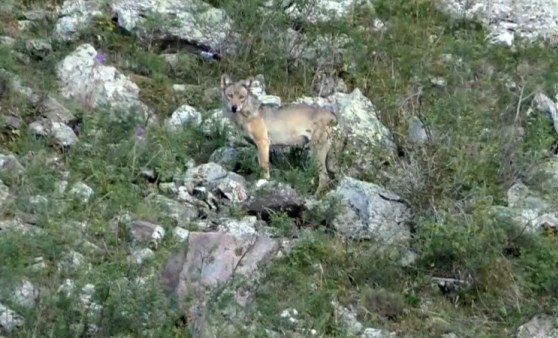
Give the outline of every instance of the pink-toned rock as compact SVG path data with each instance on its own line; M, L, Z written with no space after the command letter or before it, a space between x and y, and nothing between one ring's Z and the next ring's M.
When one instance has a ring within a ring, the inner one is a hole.
M187 243L184 247L168 259L161 274L161 280L166 293L180 304L188 303L187 311L192 320L191 327L199 337L212 337L213 335L207 332L209 326L206 321L207 302L210 298L210 293L217 287L229 282L233 275L239 275L249 279L256 274L258 266L263 262L268 261L276 256L280 248L279 242L264 235L255 233L211 232L192 232L189 236ZM241 306L245 306L251 297L250 291L242 290L242 295L235 297Z

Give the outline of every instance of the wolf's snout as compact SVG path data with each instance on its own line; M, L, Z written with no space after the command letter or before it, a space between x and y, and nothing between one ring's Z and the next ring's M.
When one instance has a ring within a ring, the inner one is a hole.
M232 105L231 107L231 111L234 113L238 112L237 111L237 106L236 105Z

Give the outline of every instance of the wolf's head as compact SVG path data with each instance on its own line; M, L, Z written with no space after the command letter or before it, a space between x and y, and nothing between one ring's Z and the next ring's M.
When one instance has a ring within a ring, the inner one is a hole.
M226 73L221 76L221 86L223 102L224 102L228 110L233 113L241 112L247 109L250 109L249 105L251 104L252 94L251 96L250 87L254 79L251 75L247 80L241 80L234 83Z

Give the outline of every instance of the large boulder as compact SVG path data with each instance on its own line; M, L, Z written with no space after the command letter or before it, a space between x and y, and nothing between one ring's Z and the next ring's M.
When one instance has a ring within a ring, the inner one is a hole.
M104 55L97 52L91 44L82 44L60 62L56 68L60 92L64 98L75 100L86 108L92 109L106 107L110 107L112 111L127 114L131 111L135 112L140 120L151 122L155 121L155 116L149 107L142 103L139 98L140 88L126 76L114 67L105 64Z
M335 93L325 98L319 97L301 97L295 102L301 102L313 105L317 105L334 112L338 118L338 125L334 130L334 150L338 165L342 164L344 168L338 168L337 171L342 171L349 176L357 177L363 173L369 172L379 158L370 153L376 150L378 155L391 156L395 155L396 147L392 135L388 128L382 124L377 115L376 109L372 102L357 88L350 93Z
M117 23L121 28L143 37L148 36L158 39L179 39L188 41L196 45L204 45L218 52L224 48L231 28L231 20L224 11L199 0L110 0L106 6L103 1L94 1L66 0L58 11L60 17L55 27L55 35L64 40L72 40L77 38L80 32L88 27L92 18L104 16L103 11L107 6L112 12L112 17L116 19ZM161 23L157 30L157 37L150 32L148 20L157 20Z
M332 224L336 231L349 238L379 240L387 244L396 244L407 246L411 235L408 223L411 215L409 208L403 203L397 195L373 183L365 182L348 177L344 177L334 191L329 192L326 196L332 196L340 198L344 210L333 218Z
M509 45L513 44L515 33L530 40L541 38L549 40L555 43L558 42L558 2L551 0L526 0L522 1L502 0L444 0L439 2L440 8L452 15L459 17L474 18L481 21L488 29L489 33L488 40L494 43L504 43Z

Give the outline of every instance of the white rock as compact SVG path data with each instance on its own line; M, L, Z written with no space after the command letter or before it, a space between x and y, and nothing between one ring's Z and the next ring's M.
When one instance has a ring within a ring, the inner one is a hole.
M23 280L20 284L15 291L14 296L14 300L21 306L26 307L30 307L34 305L37 297L38 297L38 293L34 286L31 282L27 280Z
M518 328L516 338L558 338L558 321L555 316L538 315L535 316L529 321Z
M58 267L59 271L63 271L74 272L81 268L85 262L85 257L80 253L73 251L71 251L64 254L60 262L58 262Z
M189 231L183 228L179 227L175 227L173 230L173 234L176 239L182 242L187 241L190 233Z
M366 328L360 337L363 338L387 338L394 337L397 335L395 334L385 330L373 328Z
M145 31L145 17L156 16L162 18L164 24L158 27L163 35L173 38L180 38L189 41L194 41L202 45L208 46L215 51L226 47L224 43L229 35L232 22L224 10L215 8L205 2L197 0L112 0L112 8L118 19L118 25L129 31Z
M88 202L94 195L94 193L93 189L86 184L82 182L76 182L72 187L69 192L73 195L80 199L80 200L84 202Z
M102 8L103 4L102 2L94 1L66 0L58 10L58 14L60 17L56 23L54 31L55 37L65 41L73 40L78 37L80 32L88 26L92 18L103 16Z
M234 219L224 218L219 221L218 229L219 231L228 232L236 235L249 234L258 234L255 227L257 220L256 216L246 216L240 219Z
M187 124L191 124L195 126L199 126L202 122L202 115L193 107L187 104L183 104L185 105L180 106L177 110L172 113L171 117L166 120L165 124L168 129L174 131L178 130L182 127Z
M23 325L23 318L12 310L6 306L0 303L0 328L7 332L11 332L14 329Z
M355 6L366 3L366 1L358 0L320 0L310 3L300 2L301 6L296 1L286 9L286 13L293 18L303 18L313 23L326 22L333 20L341 19L355 10Z
M62 294L66 296L68 296L75 290L76 286L74 281L70 279L65 279L62 284L57 290L57 293Z
M65 146L71 146L76 144L79 140L73 130L67 125L63 123L57 122L52 122L52 127L51 132L58 145Z
M527 0L521 1L499 0L444 0L439 2L442 9L455 16L469 18L475 18L481 21L488 29L488 34L487 39L493 43L504 43L510 46L513 44L513 37L514 33L531 40L538 38L548 39L557 42L558 34L558 3L554 0Z
M391 243L408 244L411 236L409 227L407 223L410 218L410 211L407 206L400 202L400 198L396 195L375 184L361 181L348 177L344 177L335 190L328 193L328 195L339 196L345 208L345 212L337 215L333 221L333 225L339 232L345 236L353 238L376 238L381 239L387 243Z
M154 257L155 255L154 251L148 248L142 248L144 249L135 250L128 258L128 262L133 264L140 265L144 263L146 261Z
M61 95L67 99L73 99L80 103L86 108L101 108L108 105L113 112L117 111L121 114L127 114L131 111L135 112L140 120L154 122L154 116L151 110L139 100L140 89L137 85L112 66L105 65L95 60L97 52L91 44L82 44L57 64L56 69Z
M386 155L394 155L396 150L396 146L393 140L393 136L387 127L382 124L377 115L376 109L372 102L357 88L348 94L338 92L325 98L319 97L302 97L294 101L314 105L318 105L335 113L339 122L337 127L332 128L332 136L334 140L334 144L339 143L345 139L346 143L345 148L337 151L338 155L350 156L351 162L350 167L345 169L345 174L349 176L356 176L371 169L377 160L377 157L364 153L375 147L381 147L381 149L386 150Z

